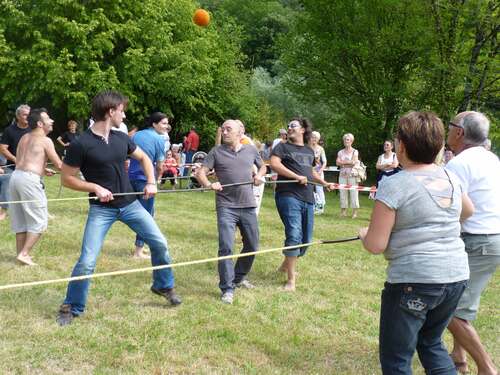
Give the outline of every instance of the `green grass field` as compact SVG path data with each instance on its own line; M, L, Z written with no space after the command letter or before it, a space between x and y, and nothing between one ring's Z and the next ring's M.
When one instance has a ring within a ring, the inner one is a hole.
M86 314L67 327L59 328L55 321L57 310L65 295L66 283L28 288L0 291L0 374L339 374L379 374L378 353L378 324L380 292L384 281L386 263L382 256L369 255L358 241L341 244L315 246L299 261L298 292L286 293L279 290L285 278L275 272L282 259L280 252L257 256L249 279L259 287L253 290L238 291L233 306L224 305L219 301L218 278L215 262L175 269L177 289L184 302L178 308L170 308L163 299L149 292L151 277L149 272L99 279L92 282ZM80 252L81 239L88 206L86 201L49 203L49 212L55 216L32 255L39 267L23 267L15 263L15 237L10 231L8 220L0 222L0 285L38 280L68 277ZM166 194L157 196L156 217L160 227L167 236L172 257L177 262L214 257L217 252L217 236L213 192ZM333 239L356 235L358 228L368 224L372 203L362 193L360 217L356 220L339 218L338 195L328 192L326 213L316 218L314 239ZM131 259L134 235L124 224L117 223L108 235L97 266L97 272L149 266L149 262ZM500 277L497 273L483 297L479 319L475 324L489 352L499 365ZM267 190L260 216L261 249L281 247L284 237L283 229L275 208L271 190ZM57 196L59 179L46 177L48 198ZM83 194L63 189L62 197L78 196ZM417 359L414 364L415 374L424 374ZM448 332L445 341L450 344Z

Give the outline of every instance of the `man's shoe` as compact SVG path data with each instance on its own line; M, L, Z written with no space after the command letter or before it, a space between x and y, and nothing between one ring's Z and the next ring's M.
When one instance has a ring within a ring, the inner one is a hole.
M151 287L151 291L155 294L165 297L170 303L171 305L175 306L179 305L183 302L182 301L178 295L175 292L173 288L156 289L153 287Z
M63 326L70 325L75 317L71 311L71 305L69 304L62 304L60 307L56 320L59 325L59 326Z
M221 301L226 304L232 304L234 299L234 295L233 291L224 291L221 297Z
M256 287L250 282L247 279L243 279L243 280L237 283L235 283L235 285L237 288L252 289Z

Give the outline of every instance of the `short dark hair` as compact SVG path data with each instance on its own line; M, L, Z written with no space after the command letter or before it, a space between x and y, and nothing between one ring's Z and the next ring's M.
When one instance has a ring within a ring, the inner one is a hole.
M158 123L164 119L169 117L167 115L161 112L153 112L145 119L144 124L146 128L151 127L152 127L154 123Z
M48 113L46 109L44 108L35 108L37 109L32 109L28 117L28 124L31 129L35 129L39 126L37 126L38 121L42 121L41 114L44 113Z
M106 115L110 109L116 109L121 103L126 107L128 103L128 98L122 94L116 91L104 91L99 93L94 97L92 101L92 105L91 109L92 117L96 122L105 120Z
M312 129L312 124L307 118L297 117L292 119L290 122L293 121L297 121L305 131L303 135L303 139L305 145L308 143L311 137Z
M445 133L443 124L440 118L434 112L420 112L412 111L400 118L397 125L396 138L404 143L407 156L411 161L418 163L430 164L434 162L436 157L444 145L444 137Z

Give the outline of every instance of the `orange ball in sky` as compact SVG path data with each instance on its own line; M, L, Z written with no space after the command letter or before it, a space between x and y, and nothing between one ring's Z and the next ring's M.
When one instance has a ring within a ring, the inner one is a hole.
M193 17L193 21L196 25L204 27L208 26L208 25L210 21L210 16L208 12L206 10L202 9L197 9L194 14Z

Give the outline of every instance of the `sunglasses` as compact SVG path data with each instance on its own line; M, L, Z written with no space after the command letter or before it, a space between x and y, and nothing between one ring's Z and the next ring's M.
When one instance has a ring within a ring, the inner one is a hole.
M463 129L463 127L459 125L452 122L449 122L449 126L456 127L462 129Z
M293 123L289 123L288 125L288 129L293 129L302 127L300 125L300 124L292 122Z

